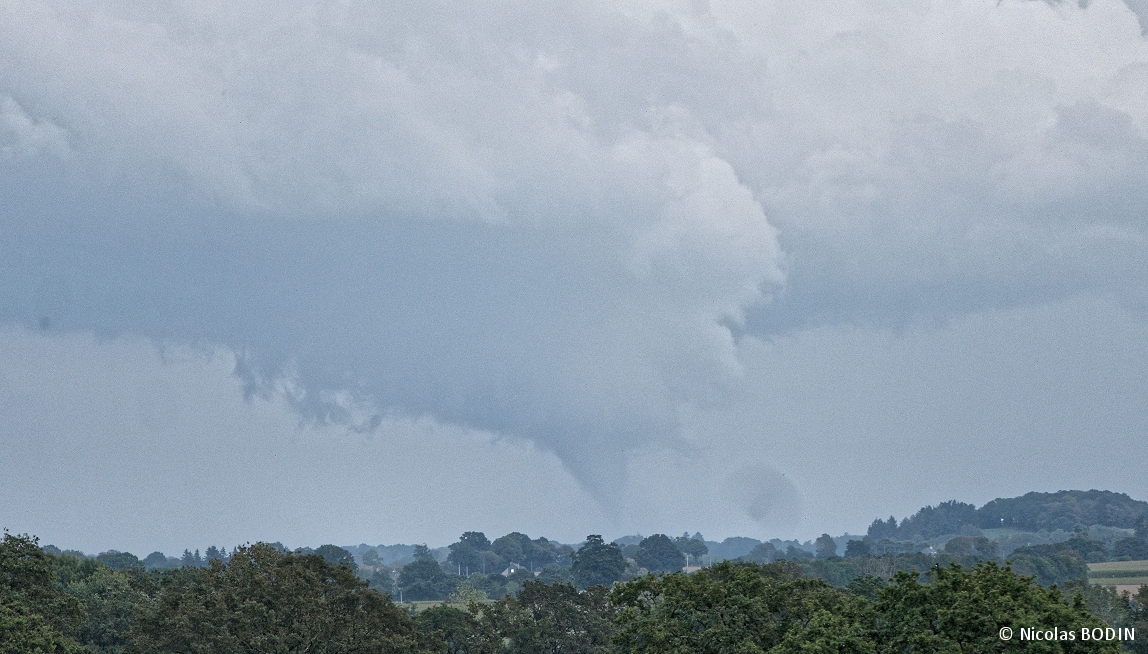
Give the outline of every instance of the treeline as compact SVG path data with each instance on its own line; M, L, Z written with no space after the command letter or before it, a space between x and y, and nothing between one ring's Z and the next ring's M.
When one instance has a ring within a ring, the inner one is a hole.
M267 544L242 547L201 567L145 570L135 567L114 570L97 560L47 552L31 537L6 535L0 547L0 654L34 652L133 654L265 652L459 654L729 652L816 653L995 652L1026 649L1028 642L1000 640L1002 625L1081 634L1081 629L1135 627L1137 639L1124 645L1138 654L1148 653L1148 587L1133 598L1098 589L1046 588L995 563L933 566L923 574L901 570L887 579L872 575L859 576L840 588L810 576L793 560L766 564L724 562L688 575L680 571L642 576L611 586L591 584L581 591L574 584L525 579L518 591L499 600L442 605L416 613L371 588L346 561L334 564L318 553L291 553ZM571 556L576 578L600 568L596 556L615 564L622 548L593 536ZM1120 642L1085 640L1042 642L1044 652L1120 652Z
M928 539L946 535L968 535L968 530L1007 529L1032 532L1071 531L1077 527L1100 526L1130 530L1148 514L1148 502L1135 500L1122 493L1095 490L1083 491L1072 490L1052 493L1031 492L1019 497L994 499L978 509L974 505L953 500L934 506L927 506L898 523L892 515L886 521L878 518L868 528L867 534L874 539L885 538L904 541Z
M836 542L826 533L815 541L815 553L791 547L783 552L769 543L761 543L741 560L764 564L786 559L800 565L807 576L818 577L838 586L846 585L854 578L869 575L886 578L901 571L923 572L937 565L958 564L971 567L980 562L993 562L1009 566L1018 573L1032 577L1042 585L1086 584L1089 563L1119 560L1148 560L1148 520L1141 518L1137 523L1134 535L1118 540L1109 548L1104 541L1090 538L1087 530L1078 528L1067 541L1018 547L1003 557L999 543L984 536L958 536L947 539L942 549L921 551L921 543L892 541L888 539L874 540L870 536L847 542L843 556L838 556Z

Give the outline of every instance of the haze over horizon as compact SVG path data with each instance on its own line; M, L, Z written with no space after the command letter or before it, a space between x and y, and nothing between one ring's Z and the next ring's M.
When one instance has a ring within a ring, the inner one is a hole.
M1099 488L1148 499L1143 463L1148 416L1148 6L1140 1L838 1L811 8L790 3L674 0L417 3L172 1L0 2L0 457L0 527L75 549L149 551L265 540L294 544L451 542L468 529L579 541L588 534L689 533L769 539L863 532L871 520L951 499L975 503L1037 491Z

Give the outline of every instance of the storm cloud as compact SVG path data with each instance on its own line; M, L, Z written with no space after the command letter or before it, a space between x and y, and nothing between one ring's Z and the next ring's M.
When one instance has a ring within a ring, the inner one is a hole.
M971 448L990 432L1007 442L1029 415L1048 415L1048 395L1023 383L1046 364L1056 373L1119 348L1131 356L1143 349L1148 287L1148 48L1135 2L856 2L809 8L777 3L689 2L389 3L0 2L0 275L7 344L84 336L135 347L203 347L230 362L249 402L283 406L319 433L393 434L413 420L517 444L554 458L618 529L667 529L690 516L661 508L691 478L696 505L718 514L710 528L794 530L814 519L859 528L871 518L860 505L833 514L815 480L889 433L939 452ZM1079 407L1080 418L1108 416L1101 447L1117 451L1143 423L1145 371L1134 357L1131 370L1095 369L1109 393ZM903 397L927 386L911 370L952 371L945 385L967 391L966 418L952 417L948 400L913 404L907 425ZM985 373L972 349L1025 340L1057 348L1031 358L1001 345L1014 367ZM946 498L909 483L879 515ZM1069 419L1052 424L1033 446L1055 449L1083 427ZM953 454L956 478L943 492L981 488ZM855 472L871 501L883 463ZM1012 412L979 391L986 384L1004 387ZM1131 477L1084 477L1080 484L1131 483ZM658 480L659 464L681 471L678 481ZM28 412L29 402L8 397L5 412ZM851 419L832 422L838 404L856 407ZM729 482L729 469L742 469L754 481ZM1058 486L1056 471L1030 483ZM874 364L868 376L839 369ZM1084 328L1093 311L1108 320ZM91 429L96 442L115 430ZM0 366L17 369L10 351Z

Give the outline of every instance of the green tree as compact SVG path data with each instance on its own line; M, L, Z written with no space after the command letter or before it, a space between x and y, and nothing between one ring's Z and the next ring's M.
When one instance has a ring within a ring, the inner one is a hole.
M572 575L575 584L579 589L597 585L609 587L612 583L620 579L625 570L626 564L619 547L613 543L606 544L601 536L592 534L573 556Z
M567 584L550 585L537 581L526 581L519 594L480 608L482 617L490 630L505 640L504 652L511 654L605 654L612 651L611 640L613 633L611 621L615 609L608 601L608 591L602 586L594 586L582 592Z
M432 559L423 558L408 564L401 569L398 581L398 586L402 591L404 600L444 600L453 589L453 584L439 564Z
M702 539L688 536L688 532L679 537L674 539L674 543L679 550L684 554L688 555L690 564L700 564L703 556L708 553L708 547Z
M1148 539L1140 537L1134 536L1119 540L1114 544L1112 554L1114 558L1138 560L1148 559Z
M170 580L179 573L173 572L166 575L144 573L137 569L113 570L101 565L91 567L80 565L75 567L76 560L66 561L62 556L58 570L61 580L67 579L66 592L80 601L86 607L86 616L77 633L78 639L88 653L120 654L129 646L131 629L137 614L153 607L159 592L161 581Z
M1000 544L983 536L972 537L968 536L958 536L949 540L943 548L946 553L962 556L967 555L974 556L988 560L997 560L1000 555Z
M861 540L849 540L846 545L845 558L854 558L864 556L869 556L872 552L871 541L866 538Z
M836 556L837 546L833 538L826 533L824 533L817 538L814 544L816 558L821 559L825 559Z
M321 556L327 562L333 565L340 566L345 566L354 571L358 571L358 566L354 559L354 556L347 550L332 544L325 544L316 549L314 554Z
M994 562L984 562L971 569L955 565L934 568L928 575L928 583L921 583L918 573L898 572L889 585L880 590L877 604L877 637L883 652L949 652L978 653L1038 650L1048 652L1119 652L1119 643L1083 642L1079 640L1035 643L1020 640L1020 627L1079 632L1082 627L1104 626L1102 621L1088 613L1082 600L1068 603L1058 589L1043 587ZM1014 638L1005 642L998 636L1002 627L1013 628Z
M102 564L113 570L126 570L130 569L143 570L146 566L137 557L129 552L121 552L114 550L101 553L96 556L96 560Z
M685 566L686 558L669 537L663 534L655 534L642 540L638 545L639 549L636 558L638 565L654 573L660 572L679 571Z
M40 548L36 538L26 535L16 536L5 532L0 548L0 644L0 652L35 652L38 648L45 652L70 651L79 647L74 636L84 618L83 604L60 589L55 572L55 559Z
M615 641L620 651L635 654L660 654L664 652L709 654L773 652L777 654L803 652L874 652L874 646L865 626L865 601L829 586L822 580L800 578L800 569L792 564L756 564L723 562L689 576L680 573L636 579L616 586L610 599L619 609Z
M371 590L346 567L332 565L319 556L281 553L271 546L260 544L236 549L227 565L214 560L209 567L185 571L182 581L165 586L155 607L142 613L133 627L130 652L145 653L208 652L222 654L245 652L312 652L318 654L365 654L369 652L421 653L438 651L433 641L417 631L408 615L393 605L389 599Z
M444 605L431 607L417 614L413 620L417 628L428 636L444 644L446 654L493 654L502 650L502 639L490 627L487 621L481 620L478 610L470 611Z
M20 604L9 604L0 599L0 654L66 654L79 653L81 649L74 639L65 636L46 622L43 616L30 612L26 607Z
M381 563L377 550L372 548L367 550L362 556L363 561L365 565L373 567L380 565Z

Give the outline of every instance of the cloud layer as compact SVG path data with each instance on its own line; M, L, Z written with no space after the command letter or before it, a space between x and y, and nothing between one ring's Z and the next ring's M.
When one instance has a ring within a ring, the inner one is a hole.
M527 441L554 455L620 525L655 503L634 489L644 465L660 456L704 458L694 471L725 480L719 449L752 446L763 492L781 499L742 498L747 515L812 511L807 480L768 481L796 464L741 417L726 436L696 426L697 417L788 412L812 434L814 402L777 406L775 380L804 365L797 359L765 364L755 354L775 340L864 329L863 347L875 347L885 330L951 330L979 314L1096 301L1133 335L1148 303L1145 234L1148 222L1148 51L1135 2L890 2L856 0L810 10L779 3L692 2L456 3L227 3L0 3L0 280L13 291L0 300L0 320L32 328L205 345L231 351L250 398L286 402L302 415L372 433L402 415ZM898 404L887 396L864 408L878 422ZM873 436L843 428L840 440ZM796 428L786 438L818 440Z

